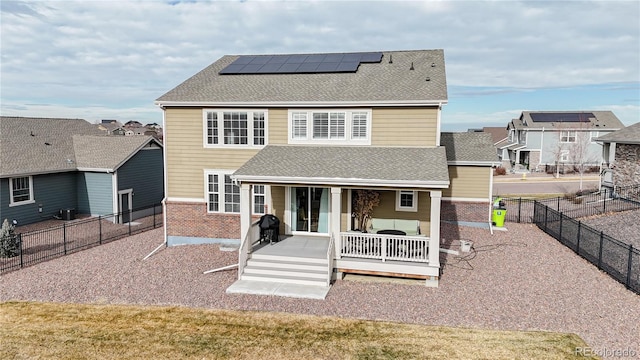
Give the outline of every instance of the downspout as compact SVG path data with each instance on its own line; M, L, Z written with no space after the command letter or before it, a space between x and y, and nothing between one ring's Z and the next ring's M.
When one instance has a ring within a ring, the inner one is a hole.
M168 245L167 222L167 213L166 204L168 187L167 164L166 143L167 145L166 126L166 118L165 109L161 104L160 106L163 112L163 144L162 148L163 154L163 174L164 192L164 196L162 200L163 214L163 235L164 239L163 243L146 256L143 260L147 259L164 246L166 248Z
M437 122L436 141L435 147L436 146L440 146L441 136L441 118L442 102L440 102L438 103Z

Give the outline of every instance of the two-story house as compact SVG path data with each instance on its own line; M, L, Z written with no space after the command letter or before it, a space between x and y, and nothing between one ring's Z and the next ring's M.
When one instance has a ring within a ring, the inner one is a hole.
M523 111L518 119L514 119L508 123L508 142L501 145L500 149L507 150L508 156L511 166L517 170L543 171L559 166L569 170L578 165L599 167L602 162L602 147L594 139L598 137L620 129L624 126L618 118L610 111Z
M601 185L606 188L613 189L628 186L635 186L640 185L640 123L636 123L615 132L600 137L595 140L603 144L603 156L605 164L604 168L601 174Z
M239 279L326 285L336 273L381 274L422 278L435 285L439 276L440 209L442 201L466 201L486 204L486 217L489 222L491 194L491 166L496 163L495 150L487 134L470 134L464 139L452 134L441 134L441 108L448 102L443 50L354 53L224 56L155 101L164 111L164 134L166 167L166 240L168 244L215 242L240 243ZM254 247L261 233L255 222L264 214L274 214L280 221L279 233L284 240L267 248ZM359 229L355 218L356 194L363 190L375 193L380 205L374 207L365 229ZM314 256L318 258L314 269L311 264L295 267ZM440 146L447 141L451 149Z

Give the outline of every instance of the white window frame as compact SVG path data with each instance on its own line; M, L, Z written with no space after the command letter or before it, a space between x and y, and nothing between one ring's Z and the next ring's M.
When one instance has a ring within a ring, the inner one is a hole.
M596 141L594 139L599 137L599 131L590 131L590 141L591 143L595 143Z
M560 142L563 143L575 143L577 140L577 132L574 130L564 130L560 131Z
M254 215L264 215L266 212L264 207L269 205L269 199L270 189L268 185L254 184L252 187L252 200L251 207L253 216ZM263 208L261 212L256 212L255 206L257 202L256 199L259 197L263 197L264 201L263 202ZM255 192L256 186L262 186L264 190L263 194L257 193Z
M396 193L396 211L417 212L418 202L418 196L417 191L407 190L398 190ZM412 195L412 206L402 206L402 195Z
M9 195L10 201L9 206L17 206L35 203L33 192L33 176L23 176L19 177L9 178ZM28 178L29 193L29 197L27 200L17 201L14 200L14 188L13 184L14 180L19 179L24 179Z
M205 148L261 148L268 144L268 109L234 109L236 108L222 109L209 108L203 110L203 144ZM224 113L247 113L247 144L225 144ZM209 143L209 132L208 113L216 113L216 118L217 134L213 135L212 143ZM264 129L259 129L254 127L254 113L264 113ZM258 130L264 130L264 134L259 134L264 140L264 144L255 144L256 135Z
M569 160L570 151L568 150L562 150L560 154L560 162L568 162Z
M204 175L204 190L205 198L207 209L207 213L220 213L239 214L241 209L238 209L238 212L232 211L226 211L226 206L227 204L225 199L226 195L225 190L225 177L233 174L234 170L205 170ZM218 175L218 190L209 191L209 175ZM218 210L216 211L210 209L210 194L218 194ZM240 191L238 186L238 192Z
M358 145L371 145L372 112L371 109L290 109L288 113L288 144L294 144ZM314 114L318 113L327 113L328 122L326 138L314 138ZM359 116L365 115L365 119L358 119L366 122L365 127L364 136L360 130L356 137L354 125L362 130L362 124L354 124L354 115ZM341 123L331 115L344 114L344 123ZM339 129L342 131L335 131Z

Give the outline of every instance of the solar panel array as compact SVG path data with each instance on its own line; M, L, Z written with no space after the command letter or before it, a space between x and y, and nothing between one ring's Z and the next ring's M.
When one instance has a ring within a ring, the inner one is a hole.
M590 122L590 119L595 118L594 113L532 113L530 114L532 121L537 122Z
M238 74L290 74L313 73L325 73L356 72L361 63L380 63L383 55L383 52L366 52L364 53L303 54L285 55L243 55L220 71L221 75Z

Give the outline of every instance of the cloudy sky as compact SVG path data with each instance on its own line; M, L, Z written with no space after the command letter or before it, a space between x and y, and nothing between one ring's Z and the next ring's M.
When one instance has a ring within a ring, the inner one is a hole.
M455 131L484 126L502 126L525 110L612 110L627 126L640 121L640 1L488 1L437 1L417 2L349 1L12 1L1 0L1 29L0 102L2 115L83 118L94 123L101 119L133 120L162 123L162 111L153 104L157 98L225 54L256 54L431 49L444 49L450 102L443 109L443 130Z

